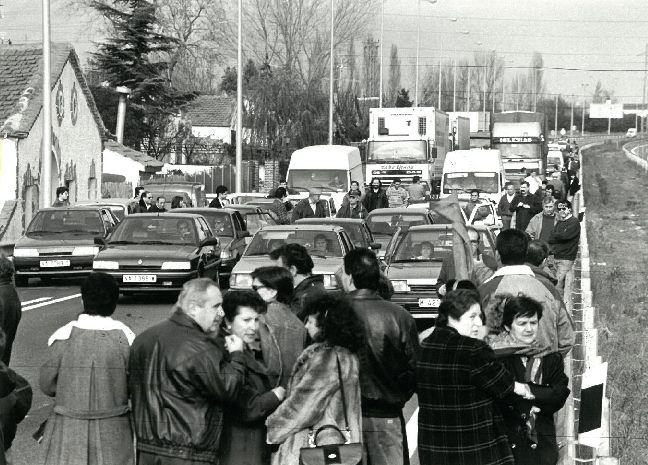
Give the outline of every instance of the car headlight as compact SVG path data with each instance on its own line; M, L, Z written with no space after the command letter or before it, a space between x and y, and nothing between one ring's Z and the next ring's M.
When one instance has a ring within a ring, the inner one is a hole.
M243 273L239 273L230 275L230 287L235 288L252 288L252 279L251 274Z
M392 285L394 289L394 292L409 292L410 290L406 280L391 280Z
M221 254L220 255L221 259L228 259L232 257L232 255L231 250L227 249L223 249L225 250L221 250Z
M331 274L324 274L323 277L324 287L328 289L337 289L338 287L337 279L335 275Z
M94 261L93 262L93 269L98 270L118 270L119 268L119 263L115 261L108 261L96 260Z
M39 254L37 249L29 248L16 248L13 253L14 257L37 257L40 255Z
M161 268L163 270L190 270L191 268L191 263L188 261L171 261L167 262L163 262Z
M95 256L99 251L99 247L97 246L81 246L77 247L74 247L72 254L74 256L89 256L87 255Z

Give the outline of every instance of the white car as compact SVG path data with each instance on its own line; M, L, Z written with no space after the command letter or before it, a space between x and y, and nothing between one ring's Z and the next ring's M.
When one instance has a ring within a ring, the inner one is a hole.
M637 135L637 128L630 128L627 130L626 137L636 137Z

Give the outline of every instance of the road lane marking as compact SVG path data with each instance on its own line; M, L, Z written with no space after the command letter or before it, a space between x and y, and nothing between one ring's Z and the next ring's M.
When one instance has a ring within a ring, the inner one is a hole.
M419 407L417 407L407 423L406 428L407 441L409 450L410 458L413 457L417 450L418 444L418 421Z
M60 298L38 303L21 308L23 312L26 311L45 306L50 305L56 303L65 301L80 297L81 296L80 292L79 294L76 294Z
M52 297L43 297L35 299L29 301L21 302L22 305L25 306L33 304L47 300L52 299Z

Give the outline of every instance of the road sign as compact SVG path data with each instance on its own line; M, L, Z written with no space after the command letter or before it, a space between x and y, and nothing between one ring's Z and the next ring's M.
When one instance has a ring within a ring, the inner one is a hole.
M590 111L589 118L622 119L624 115L623 110L623 104L618 104L606 103L604 104L590 104Z

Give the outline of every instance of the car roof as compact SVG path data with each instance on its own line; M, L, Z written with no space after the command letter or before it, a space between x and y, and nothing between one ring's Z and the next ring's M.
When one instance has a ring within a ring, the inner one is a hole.
M375 209L370 212L368 216L376 215L381 214L389 214L393 215L398 214L412 214L414 213L427 214L428 210L424 208L378 208L380 209Z
M208 213L221 213L232 214L235 210L231 208L223 208L201 207L185 207L187 208L174 209L168 212L176 214L180 213L179 210L183 213L192 213L197 212L197 214Z
M453 224L431 224L429 225L418 225L407 228L407 231L412 232L421 231L446 230L451 229L455 230L458 228Z
M116 204L127 204L135 201L135 199L125 198L106 198L102 199L86 200L77 201L74 205L95 205Z
M359 225L365 223L365 220L361 219L341 218L305 218L297 220L295 224L355 224Z
M270 225L264 226L258 231L288 231L307 230L311 230L327 232L327 231L338 232L344 232L343 228L339 226L329 225L312 225L308 224L303 226L298 224L293 224L289 225Z
M48 207L39 209L39 211L53 211L72 210L79 211L77 210L98 211L104 207L100 205L74 205L58 207Z
M162 217L177 218L178 216L186 218L199 218L203 215L191 213L183 213L185 212L179 214L167 212L161 212L159 213L155 212L153 213L138 213L129 215L122 221L125 221L127 217L128 219L132 218L149 217Z

